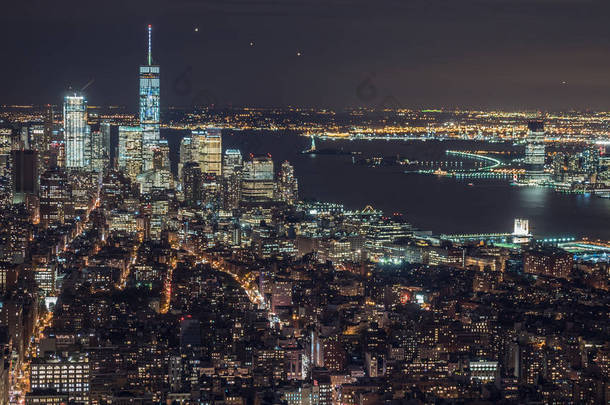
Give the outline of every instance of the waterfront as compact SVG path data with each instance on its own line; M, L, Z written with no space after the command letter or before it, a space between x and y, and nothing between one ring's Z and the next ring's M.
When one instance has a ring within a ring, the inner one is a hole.
M371 167L353 164L350 155L305 155L300 152L310 146L310 139L295 134L275 132L263 133L224 131L223 148L238 148L245 155L249 153L271 153L275 162L287 160L294 165L302 198L342 203L348 208L357 209L370 205L387 213L400 212L416 227L436 233L457 233L510 232L514 217L529 218L535 236L556 237L565 236L610 239L610 200L586 195L558 193L550 189L535 187L512 187L507 181L470 179L462 180L425 175L405 174L403 166ZM332 148L361 152L365 156L393 156L397 154L412 159L444 161L457 159L445 156L445 150L488 149L492 150L515 149L511 144L495 144L461 141L318 141L318 148ZM167 131L166 135L170 141L173 159L177 159L179 140L185 131Z

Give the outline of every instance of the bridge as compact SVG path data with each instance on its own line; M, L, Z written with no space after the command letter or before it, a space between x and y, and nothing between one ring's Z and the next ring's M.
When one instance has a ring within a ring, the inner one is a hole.
M481 160L490 163L489 165L476 169L471 170L469 171L490 170L497 167L503 163L501 161L495 158L479 154L467 152L450 150L447 150L446 153L448 155L462 157L477 160Z

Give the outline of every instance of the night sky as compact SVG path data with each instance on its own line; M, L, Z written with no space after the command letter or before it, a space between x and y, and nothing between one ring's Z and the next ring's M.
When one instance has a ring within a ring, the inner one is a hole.
M292 105L339 108L353 106L455 107L566 109L610 109L610 0L373 0L195 0L51 1L31 0L4 2L0 22L2 45L0 103L59 103L67 87L79 88L94 79L86 91L90 105L120 104L136 110L138 65L145 62L146 24L153 23L153 59L162 66L162 107L200 104L270 106Z

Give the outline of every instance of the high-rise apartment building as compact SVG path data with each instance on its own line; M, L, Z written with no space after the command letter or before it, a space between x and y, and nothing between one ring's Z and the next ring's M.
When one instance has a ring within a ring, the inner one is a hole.
M574 263L573 254L567 252L560 249L547 248L543 249L531 250L524 253L523 257L524 273L535 274L549 277L564 278L568 278L572 269Z
M277 199L285 202L292 205L298 200L298 184L297 180L294 175L294 168L288 161L284 161L281 166L277 181Z

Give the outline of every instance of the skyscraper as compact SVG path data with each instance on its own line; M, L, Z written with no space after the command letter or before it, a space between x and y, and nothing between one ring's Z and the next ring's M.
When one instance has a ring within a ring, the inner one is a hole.
M544 140L545 136L544 125L543 121L530 121L528 124L528 132L527 143L525 149L525 157L524 161L527 173L526 174L528 180L533 181L541 180L545 177L544 173L545 155L545 149Z
M46 152L48 149L52 139L54 127L54 111L52 105L46 105L44 112L44 137L43 144L45 149L38 152Z
M102 172L104 168L104 164L106 160L104 152L103 145L102 132L100 126L94 130L90 130L89 150L90 160L90 170L96 172Z
M66 213L69 209L68 207L70 199L70 185L67 179L66 174L62 169L55 167L43 172L40 178L40 219L43 226L47 227L53 224L63 224L66 218Z
M243 163L242 156L240 150L236 149L227 149L224 154L222 172L223 177L230 177L236 169L241 167Z
M222 177L220 181L221 183L221 207L228 210L238 208L241 198L242 174L243 162L240 150L236 149L227 149L223 157Z
M140 66L139 75L139 109L140 125L142 129L142 140L143 150L144 170L149 170L152 166L152 150L158 141L160 136L160 67L153 64L152 55L152 26L148 24L148 45L147 64Z
M222 173L222 141L221 130L217 128L210 128L203 130L192 130L192 141L194 144L196 156L196 160L199 164L203 174L213 174L219 177Z
M157 143L153 150L153 161L155 158L155 156L159 156L160 160L160 165L155 169L161 169L171 171L170 162L170 150L168 141L165 139L160 139ZM154 167L154 161L153 164Z
M101 140L102 148L102 153L104 157L107 161L110 161L111 153L111 125L109 121L104 121L100 123Z
M181 139L179 155L178 172L178 177L182 182L182 171L184 166L188 163L194 161L194 153L192 139L191 137L185 137Z
M278 178L277 193L277 199L285 202L289 204L293 204L297 201L298 197L298 184L297 180L294 176L294 168L288 161L284 161L281 166Z
M133 182L142 171L142 130L140 127L126 126L120 126L119 128L118 163L118 168L124 172ZM152 153L150 163L152 164Z
M13 142L13 133L12 129L8 128L0 128L0 176L6 176L10 175L10 156L12 148Z
M64 125L65 137L66 159L66 168L71 169L84 169L88 167L86 148L87 150L87 139L89 135L89 129L87 123L87 103L84 96L75 94L66 96L64 100Z
M54 120L54 111L52 105L46 105L44 111L43 135L41 138L37 146L40 164L39 173L41 173L53 166L57 165L57 157L56 150L52 148L53 136L58 133Z
M29 209L33 202L34 208L37 204L34 201L38 194L38 153L34 150L12 150L12 168L13 176L12 180L13 192L13 203L26 203ZM36 209L31 208L33 213Z
M267 201L273 199L275 186L274 179L274 167L272 159L270 155L256 156L250 154L250 160L244 163L244 170L242 182L242 199L247 202L254 202Z
M221 181L221 207L226 210L229 210L238 208L241 200L242 178L242 170L240 166L236 166L230 174L223 174Z
M182 179L185 203L190 206L196 206L201 204L202 196L202 176L200 166L195 162L187 162L182 169L183 178Z

